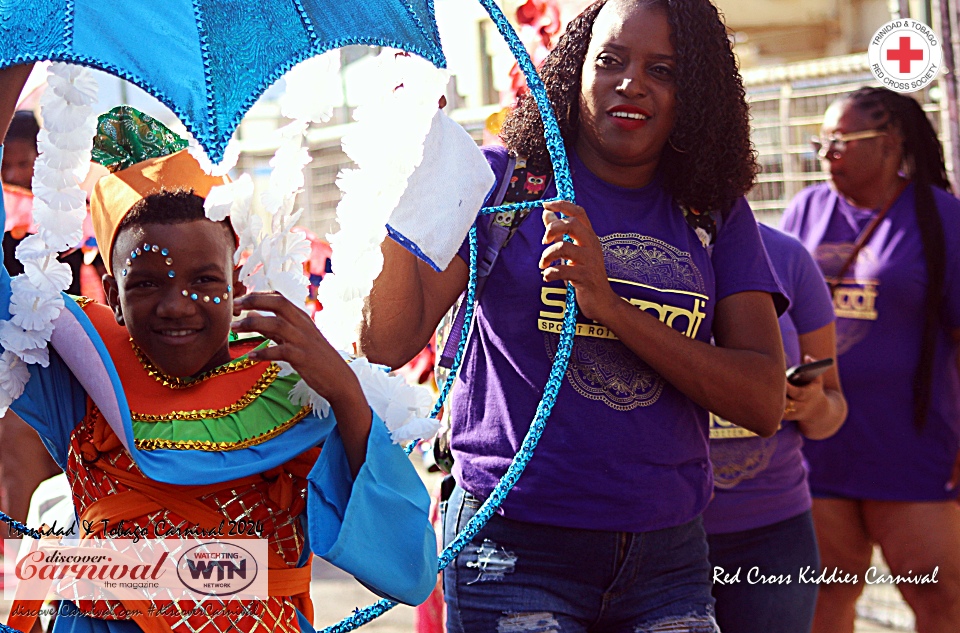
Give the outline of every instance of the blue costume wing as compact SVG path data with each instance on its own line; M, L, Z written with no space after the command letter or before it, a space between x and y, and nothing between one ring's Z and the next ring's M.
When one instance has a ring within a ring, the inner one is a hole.
M0 3L0 67L38 60L66 61L95 67L133 82L166 104L204 147L213 162L219 162L231 136L243 116L263 92L295 64L330 49L355 43L391 47L417 54L439 67L445 66L431 0L192 0L165 0L161 2L103 2L99 0L31 0L26 2Z

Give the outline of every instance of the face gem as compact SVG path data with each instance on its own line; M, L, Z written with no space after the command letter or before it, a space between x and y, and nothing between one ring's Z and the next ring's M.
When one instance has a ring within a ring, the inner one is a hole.
M169 257L167 257L165 261L166 265L172 265L173 261L173 259Z
M220 297L214 297L213 302L216 304L222 303Z
M210 301L210 297L208 296L204 296L203 301L207 303L211 302Z
M161 255L165 256L166 257L169 253L168 249L164 248L161 251Z
M175 273L173 270L169 270L171 271L168 271L168 276L169 278L173 278L175 277Z
M196 301L198 298L198 297L197 293L191 293L190 296L191 299Z
M186 297L189 294L187 290L182 290L182 296Z

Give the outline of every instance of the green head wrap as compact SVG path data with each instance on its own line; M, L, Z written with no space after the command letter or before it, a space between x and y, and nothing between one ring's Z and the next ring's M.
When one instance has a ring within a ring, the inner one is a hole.
M188 147L188 142L170 130L160 122L130 106L122 105L114 108L99 117L92 155L92 160L114 172L128 168L143 161L173 154Z

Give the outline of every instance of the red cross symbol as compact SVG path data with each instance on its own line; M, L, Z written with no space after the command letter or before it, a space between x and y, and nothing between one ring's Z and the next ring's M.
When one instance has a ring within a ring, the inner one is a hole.
M901 36L899 39L899 49L888 49L887 56L888 61L899 61L899 73L904 74L909 74L912 61L922 61L924 56L923 49L912 49L910 46L910 36Z

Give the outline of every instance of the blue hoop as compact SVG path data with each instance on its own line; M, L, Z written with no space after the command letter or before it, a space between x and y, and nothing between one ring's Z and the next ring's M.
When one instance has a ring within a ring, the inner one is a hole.
M462 550L501 505L531 459L553 407L571 354L575 329L577 309L573 287L567 284L564 320L557 352L553 362L547 384L533 420L516 456L489 496L453 541L438 557L438 571L442 571ZM553 169L559 196L553 200L575 201L572 181L561 134L545 88L526 50L499 7L491 0L480 0L510 48L518 62L537 105L544 124L545 138ZM467 289L468 309L453 365L432 413L436 417L448 395L461 363L472 321L477 277L477 251L476 226L469 233L470 255L470 276ZM373 620L397 605L394 601L384 599L355 612L338 623L322 630L321 633L346 633ZM484 214L542 206L544 201L503 205L484 209L479 213Z
M556 400L573 346L577 309L574 288L567 283L564 320L558 347L544 392L528 431L514 460L473 517L438 558L438 573L450 564L502 504L531 459ZM544 133L559 196L548 200L509 204L481 210L482 215L503 211L524 209L541 206L544 202L559 200L575 201L573 185L562 137L544 85L529 55L505 16L493 0L478 0L488 13L517 60L538 107L544 126ZM432 413L435 418L449 394L461 363L474 313L477 273L477 247L476 226L469 233L470 255L470 275L467 290L468 309L453 366ZM358 610L338 623L324 629L319 633L346 633L379 617L398 604L393 601L384 599ZM0 512L0 519L34 538L39 538L40 534ZM0 623L0 633L22 633L16 629ZM412 443L407 452L413 449Z

